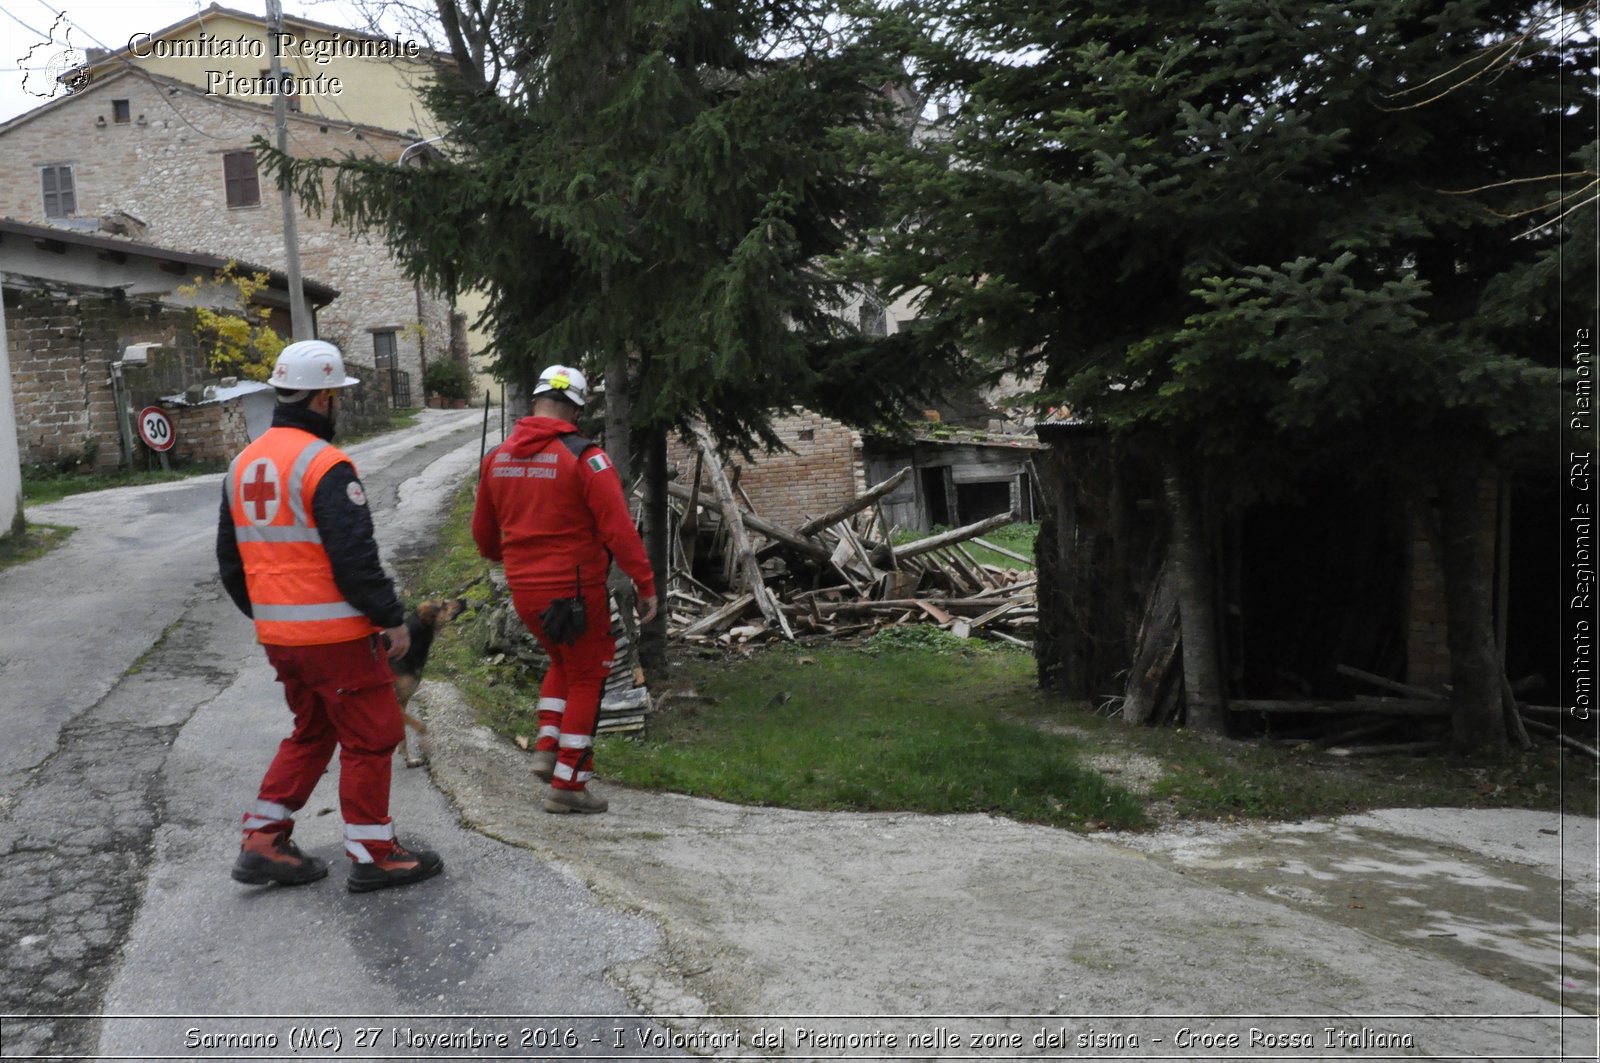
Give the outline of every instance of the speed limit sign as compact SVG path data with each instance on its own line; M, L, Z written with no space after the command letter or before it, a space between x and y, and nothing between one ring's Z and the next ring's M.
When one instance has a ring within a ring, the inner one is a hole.
M158 407L151 406L143 409L139 416L139 429L141 438L146 445L153 450L163 452L174 446L175 438L172 422L163 410Z

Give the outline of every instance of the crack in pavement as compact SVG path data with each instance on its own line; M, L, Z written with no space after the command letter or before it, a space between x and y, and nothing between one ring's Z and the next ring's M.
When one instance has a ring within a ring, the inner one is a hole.
M0 854L7 871L0 892L0 963L0 1011L40 1018L7 1021L6 1054L90 1055L96 1047L98 1024L66 1016L93 1014L121 959L121 947L138 912L154 849L154 833L166 816L160 781L169 751L186 720L225 689L226 671L209 664L197 668L199 625L191 616L195 603L188 603L182 618L148 649L139 669L120 676L108 693L62 728L55 751L28 773L28 781L13 797L0 828L9 840ZM147 709L152 684L166 680L193 688L197 671L204 681L176 714L167 705L163 723L135 722Z

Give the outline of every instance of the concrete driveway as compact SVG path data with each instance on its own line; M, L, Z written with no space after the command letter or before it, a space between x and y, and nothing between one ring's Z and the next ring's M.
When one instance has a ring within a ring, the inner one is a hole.
M1326 822L1087 836L980 815L842 814L754 808L607 786L612 811L600 817L551 817L539 810L524 753L474 723L453 687L425 682L422 694L436 746L430 771L466 823L488 835L570 865L610 904L649 915L663 930L662 950L610 972L638 1007L710 1050L808 1058L1299 1058L1596 1059L1596 822L1544 813L1441 810L1381 813Z

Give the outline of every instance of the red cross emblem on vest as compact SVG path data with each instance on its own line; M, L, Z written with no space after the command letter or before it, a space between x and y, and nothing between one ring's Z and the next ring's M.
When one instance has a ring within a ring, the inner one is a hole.
M277 512L280 502L279 482L276 468L270 460L262 458L253 462L245 469L240 481L240 496L245 515L252 524L263 525L271 523Z

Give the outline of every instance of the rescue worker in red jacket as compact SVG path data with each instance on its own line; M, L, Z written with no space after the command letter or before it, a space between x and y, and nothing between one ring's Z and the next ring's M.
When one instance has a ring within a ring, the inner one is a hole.
M293 814L306 803L338 746L340 753L339 795L347 854L354 863L346 885L351 892L366 892L419 882L443 870L437 853L407 849L397 842L389 811L392 756L405 731L388 659L404 655L410 644L403 608L380 561L370 509L352 462L332 444L341 390L359 382L346 375L341 354L335 345L314 339L285 346L270 378L278 394L271 427L234 459L224 483L216 549L222 582L239 609L252 619L294 717L294 730L281 744L243 821L243 839L231 876L241 883L299 885L326 877L327 863L302 852L292 840Z
M487 559L503 562L514 605L524 623L546 650L552 663L541 684L532 772L549 785L542 807L550 813L601 813L609 803L587 788L593 773L593 741L602 689L612 667L616 643L611 635L607 576L613 558L635 584L642 621L648 622L657 612L654 576L628 509L618 474L603 450L577 434L575 419L587 400L587 383L580 371L559 365L546 368L534 389L532 415L518 420L509 438L484 456L471 529L479 552ZM572 623L573 601L582 601L582 623Z

